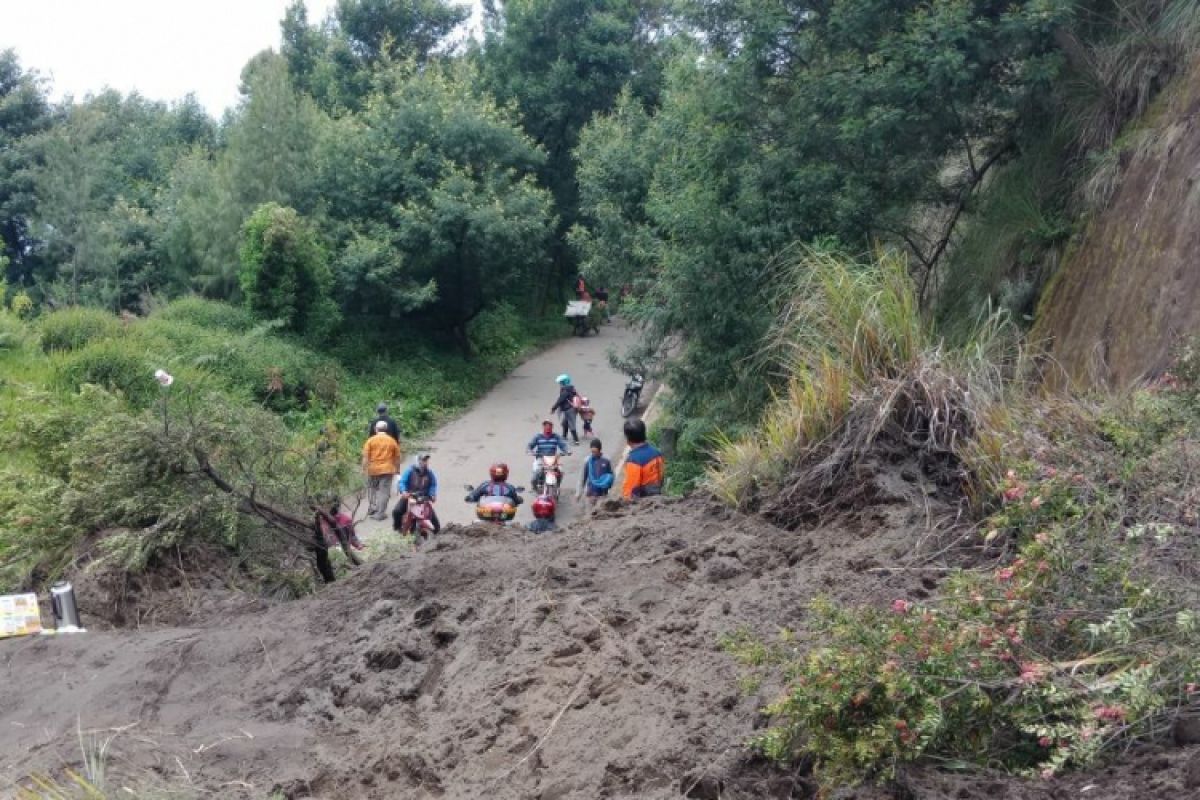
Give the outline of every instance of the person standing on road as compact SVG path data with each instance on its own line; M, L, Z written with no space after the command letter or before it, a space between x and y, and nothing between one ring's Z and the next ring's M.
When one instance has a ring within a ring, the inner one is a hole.
M609 459L603 456L601 439L595 438L590 441L590 455L585 461L579 485L576 494L576 499L586 496L591 501L608 495L615 478L612 465Z
M574 444L578 445L580 441L576 425L577 409L575 403L575 398L578 394L576 388L572 385L570 376L564 373L557 377L556 381L560 387L559 397L550 410L550 414L559 413L561 421L563 439L570 432Z
M627 499L660 495L663 488L665 465L661 452L646 441L646 429L644 421L637 419L625 421L624 432L630 451L626 459L624 482L622 490L623 497Z
M380 402L377 406L377 416L368 426L367 436L370 437L375 433L377 424L382 421L386 423L387 427L387 433L398 443L400 438L398 425L393 418L388 415L388 405Z
M362 452L362 469L367 477L368 487L368 516L377 520L386 520L391 487L402 458L402 452L398 442L388 433L386 420L378 420L375 424L375 432L364 444Z
M400 531L404 522L404 518L407 512L409 497L415 495L428 497L431 504L436 502L438 487L436 475L429 467L430 453L424 452L419 454L414 463L405 470L397 481L397 489L400 495L398 502L392 513L394 531ZM430 521L436 534L440 531L440 524L435 510L431 509Z

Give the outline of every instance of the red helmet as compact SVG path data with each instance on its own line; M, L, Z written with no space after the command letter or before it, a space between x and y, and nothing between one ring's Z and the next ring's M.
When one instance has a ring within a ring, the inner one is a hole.
M494 481L501 482L505 481L508 477L509 471L507 464L503 463L494 463L489 469L489 474Z
M555 503L552 498L545 496L539 496L532 502L532 512L534 517L538 519L553 519L555 514Z

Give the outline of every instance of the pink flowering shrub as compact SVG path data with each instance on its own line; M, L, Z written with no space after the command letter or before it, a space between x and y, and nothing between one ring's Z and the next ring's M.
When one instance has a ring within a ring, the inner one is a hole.
M955 571L941 586L939 598L924 603L897 596L884 608L848 608L817 600L806 631L819 646L797 655L795 648L756 649L758 669L782 670L788 689L765 709L776 723L754 741L757 747L776 760L810 757L818 780L827 788L893 775L898 765L928 756L1024 771L1047 778L1072 765L1082 765L1125 742L1164 735L1174 710L1195 700L1200 679L1200 621L1187 582L1164 580L1162 570L1195 560L1184 550L1196 538L1174 537L1189 505L1170 501L1157 509L1145 506L1140 481L1161 488L1160 473L1172 474L1160 461L1169 434L1158 402L1175 402L1169 394L1114 417L1096 416L1083 426L1094 438L1043 445L1032 452L1013 448L1013 468L997 470L989 514L980 526L980 550L994 560L989 568ZM1180 523L1162 520L1162 509L1178 508Z

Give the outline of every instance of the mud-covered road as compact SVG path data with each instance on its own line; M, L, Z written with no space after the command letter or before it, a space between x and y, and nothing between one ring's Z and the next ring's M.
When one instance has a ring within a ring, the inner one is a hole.
M617 319L601 328L600 334L566 339L527 360L458 419L448 423L425 443L404 442L408 463L420 449L431 451L431 463L440 484L437 511L442 523L473 521L473 507L463 502L464 484L476 485L487 478L489 465L498 460L509 464L513 484L529 485L532 461L525 453L527 443L539 430L557 396L556 376L566 371L596 409L595 430L615 466L624 446L620 403L627 377L609 367L607 353L610 348L622 353L634 341L636 334ZM572 455L565 459L567 490L559 507L558 521L565 524L579 516L579 506L572 497L588 450L579 421L580 447L572 447ZM368 539L390 527L390 522L377 522L368 519L359 523L359 531ZM532 522L528 501L518 513L518 522ZM648 399L644 394L640 413ZM360 516L365 510L365 501L359 509ZM533 493L526 491L527 502Z

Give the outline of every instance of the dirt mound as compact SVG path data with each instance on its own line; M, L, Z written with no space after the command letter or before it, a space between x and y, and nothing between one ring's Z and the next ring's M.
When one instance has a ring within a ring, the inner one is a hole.
M737 668L718 646L721 635L743 629L770 636L780 627L803 628L806 604L815 593L866 603L921 596L936 587L934 575L875 567L902 560L926 525L925 511L902 504L884 506L817 533L792 533L694 501L658 500L634 510L615 505L560 533L536 536L514 529L449 527L431 549L395 562L374 564L311 598L260 611L236 612L220 625L0 641L8 677L0 691L0 775L6 783L80 761L80 739L93 749L108 740L109 779L222 797L359 798L700 798L811 797L804 776L784 774L748 753L743 742L766 722L757 711L777 688L750 695L739 688ZM996 779L1010 795L966 783L918 797L1025 797L1009 779ZM860 790L845 797L882 798L878 790ZM1122 798L1096 789L1087 798Z

